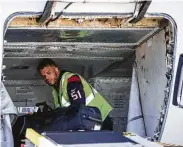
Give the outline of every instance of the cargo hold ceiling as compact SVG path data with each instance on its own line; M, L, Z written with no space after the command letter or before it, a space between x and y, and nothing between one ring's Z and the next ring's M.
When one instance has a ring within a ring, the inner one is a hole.
M24 58L43 58L47 57L54 58L88 59L95 60L102 60L100 59L109 60L123 60L124 57L135 50L133 49L140 44L144 40L161 28L136 28L104 29L11 29L13 28L7 30L5 37L4 52L5 50L5 58L15 58L19 57Z
M136 44L141 39L155 29L153 28L142 28L144 29L136 28L126 29L128 28L124 29L120 29L94 30L87 29L87 30L82 29L82 30L69 30L53 29L8 29L4 39L8 42L81 42L102 43L129 43Z
M75 17L64 16L59 18L55 21L49 23L49 25L45 27L40 25L37 21L37 17L17 17L13 19L10 23L5 36L4 50L5 52L5 58L11 59L14 58L43 58L47 57L54 58L74 59L95 60L123 60L129 53L133 52L136 47L146 39L161 29L161 23L165 20L161 17L153 18L144 18L138 22L134 24L130 24L128 21L129 15L116 14L116 16L102 16L98 17L86 16L87 20L82 17L75 18Z

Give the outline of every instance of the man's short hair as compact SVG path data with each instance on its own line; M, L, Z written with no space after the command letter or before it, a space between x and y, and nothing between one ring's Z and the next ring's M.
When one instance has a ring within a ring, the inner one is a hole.
M56 66L57 68L57 66L53 60L48 58L44 58L46 59L41 60L37 67L38 72L40 72L40 70L47 66Z

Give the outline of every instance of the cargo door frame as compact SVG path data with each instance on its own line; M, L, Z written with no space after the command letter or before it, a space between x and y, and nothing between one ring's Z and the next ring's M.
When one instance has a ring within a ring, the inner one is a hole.
M4 26L1 25L1 28L4 28L0 30L3 30L3 32L1 31L0 33L2 34L1 37L3 38L4 35L2 35L6 33L6 31L7 27L10 21L14 18L18 16L26 16L39 15L42 13L38 12L39 13L31 12L15 12L15 13L11 15L5 20L2 19ZM161 16L168 19L172 24L173 27L174 25L174 31L173 29L174 33L173 31L174 35L174 43L176 46L176 34L175 36L176 31L177 27L176 29L176 24L173 18L166 14L161 13L159 14L153 13L149 13L144 16L149 17L156 17L154 18ZM2 58L0 63L1 65L1 69L2 69L3 69L2 62ZM162 135L158 134L158 140L160 140L161 136ZM164 117L165 119L163 120L167 120L166 119L167 112L166 112ZM1 54L3 58L3 48L0 53L1 53ZM165 122L165 121L162 123L161 121L161 123L162 125L163 123L162 128L164 126ZM2 43L1 46L2 48L3 44L2 41L1 43ZM130 15L131 15L131 13L127 14ZM1 70L0 73L2 73L2 70ZM169 108L165 109L168 110L168 109ZM3 77L2 80L3 82ZM173 48L175 49L175 47ZM175 52L175 50L173 51ZM160 133L159 131L158 133ZM172 71L173 73L173 70Z

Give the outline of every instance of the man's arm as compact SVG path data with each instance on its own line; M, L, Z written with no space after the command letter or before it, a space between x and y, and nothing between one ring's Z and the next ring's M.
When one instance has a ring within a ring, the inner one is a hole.
M82 83L81 84L81 80L79 76L75 75L74 75L72 76L68 79L68 81L67 90L70 102L73 105L78 105L78 106L82 104L86 105L85 104L86 99L85 94Z

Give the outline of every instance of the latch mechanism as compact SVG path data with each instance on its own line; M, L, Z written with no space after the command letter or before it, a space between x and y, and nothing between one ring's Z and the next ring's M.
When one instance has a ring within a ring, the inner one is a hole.
M147 11L147 10L151 3L151 0L147 0L149 1L137 1L135 5L135 9L133 15L134 16L127 21L130 23L136 23L142 19Z
M52 1L47 1L44 9L43 13L39 19L38 22L39 23L42 25L46 25L46 27L49 23L49 22L57 20L63 13L64 11L65 10L73 3L71 2L67 5L66 6L56 17L55 15L55 11L56 1L54 0L50 0Z

